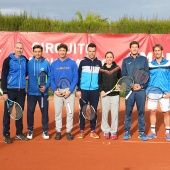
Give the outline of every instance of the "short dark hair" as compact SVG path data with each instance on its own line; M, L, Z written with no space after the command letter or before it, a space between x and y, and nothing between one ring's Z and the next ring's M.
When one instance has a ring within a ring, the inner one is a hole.
M64 48L67 52L68 50L68 46L66 44L62 43L59 45L58 44L57 50L62 49L60 48Z
M43 47L41 45L37 44L33 46L33 52L34 50L34 49L38 48L42 50L40 51L43 51Z
M162 52L163 50L163 46L161 44L158 44L154 45L152 49L153 49L153 52L156 47L157 47L161 49Z
M107 51L105 55L105 59L107 54L112 54L114 59L114 55L112 51Z
M92 47L92 48L96 48L96 45L93 43L89 43L91 44L88 44L87 48Z
M137 44L139 49L139 43L136 41L132 41L129 46L131 49L131 47L133 44Z

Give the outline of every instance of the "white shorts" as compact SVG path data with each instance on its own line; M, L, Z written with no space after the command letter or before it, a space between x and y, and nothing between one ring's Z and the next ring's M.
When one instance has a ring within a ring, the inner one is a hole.
M160 103L160 107L162 112L166 112L170 110L170 100L169 99L161 98L161 99L157 101L155 100L156 101L148 99L148 103L147 108L150 110L156 110L158 106L158 101Z

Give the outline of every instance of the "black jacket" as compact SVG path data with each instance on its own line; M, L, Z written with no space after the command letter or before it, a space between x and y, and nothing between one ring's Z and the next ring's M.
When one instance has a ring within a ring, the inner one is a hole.
M105 63L102 67L101 67L99 75L99 88L100 92L103 91L107 92L108 91L112 89L116 84L118 80L119 79L123 76L122 75L120 67L114 62L113 61L111 68L107 68ZM107 95L109 96L114 96L119 94L119 92L112 92Z

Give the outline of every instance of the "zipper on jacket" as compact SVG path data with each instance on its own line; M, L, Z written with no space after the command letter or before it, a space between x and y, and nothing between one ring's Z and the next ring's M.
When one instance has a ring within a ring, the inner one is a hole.
M92 66L89 66L92 68L91 75L90 84L89 89L90 91L92 79L93 71L93 60L92 62ZM90 70L91 70L91 69L90 68Z
M19 58L20 69L20 73L19 82L19 89L21 86L21 62Z
M36 67L35 68L37 76L37 81L39 76L38 74L39 66L38 68L39 64L38 60L36 60L36 66L35 64ZM38 80L37 82L37 96L38 94L38 88L39 90Z
M12 75L8 81L8 83L9 85L12 78Z

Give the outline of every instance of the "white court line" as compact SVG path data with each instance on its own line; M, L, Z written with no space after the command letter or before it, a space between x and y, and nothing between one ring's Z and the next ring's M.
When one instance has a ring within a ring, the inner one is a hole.
M140 140L136 141L125 140L120 142L125 143L147 143L151 144L149 143L154 144L170 144L170 142L168 141L163 142L149 141L150 140L144 141L138 141Z
M0 51L1 53L1 49Z

